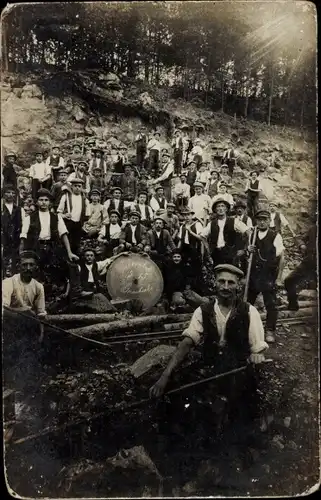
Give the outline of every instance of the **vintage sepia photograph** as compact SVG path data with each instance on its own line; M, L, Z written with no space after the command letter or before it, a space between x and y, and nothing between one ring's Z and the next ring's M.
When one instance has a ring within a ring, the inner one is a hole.
M7 4L1 15L1 215L2 327L2 387L4 478L8 496L38 499L298 497L318 491L320 483L318 260L317 9L312 1L196 1L48 2Z

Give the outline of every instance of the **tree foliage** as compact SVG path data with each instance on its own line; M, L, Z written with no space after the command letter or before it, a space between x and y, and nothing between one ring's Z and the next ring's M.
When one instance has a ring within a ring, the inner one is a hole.
M307 2L174 2L64 3L62 8L60 3L32 4L16 4L3 18L2 27L4 68L10 71L24 71L42 68L49 70L64 70L99 69L116 73L120 76L141 80L152 85L170 87L173 96L190 100L196 98L209 108L273 123L296 124L302 126L315 126L316 90L316 17L314 4Z

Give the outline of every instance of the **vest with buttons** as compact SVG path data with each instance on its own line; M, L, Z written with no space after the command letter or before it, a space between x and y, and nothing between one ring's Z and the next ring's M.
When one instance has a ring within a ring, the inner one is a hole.
M277 233L272 229L268 229L266 236L262 239L256 238L256 250L253 257L252 268L256 276L260 278L260 280L269 279L276 279L278 264L279 259L276 256L276 250L273 243Z
M245 364L250 353L249 334L248 336L250 322L249 311L249 304L239 301L234 307L226 324L225 341L225 346L219 346L220 337L218 331L216 319L214 311L214 300L201 306L203 321L204 336L203 353L204 364L209 365L214 365L217 371L221 372L238 367Z
M197 251L200 251L201 249L201 242L194 237L190 234L188 235L189 239L189 246L193 249ZM181 238L182 245L186 245L185 240L185 238L187 230L185 224L182 227L182 240ZM195 233L196 235L196 222L194 222L191 226L191 231Z
M120 199L122 200L119 200L119 204L117 210L120 214L121 218L122 219L124 215L124 200ZM113 198L112 200L111 198L110 203L108 208L108 212L109 216L111 211L116 209L115 203Z
M234 217L227 217L223 231L225 244L225 247L234 247L236 243L236 232L234 228ZM217 243L219 232L219 228L218 223L216 218L211 222L210 239L210 248L213 252L217 247Z
M21 208L13 204L13 209L11 215L3 201L3 207L1 217L2 244L5 246L10 245L19 245L20 234L22 226L22 219Z
M274 227L272 229L276 232L281 234L281 218L279 212L276 212L275 214L274 223Z
M89 283L88 278L89 280L89 271L85 263L81 263L80 266L80 279L82 288L86 291L92 291L94 285L95 291L96 291L98 292L99 288L99 276L97 262L93 262L92 269L92 273L94 281L94 284L93 283Z

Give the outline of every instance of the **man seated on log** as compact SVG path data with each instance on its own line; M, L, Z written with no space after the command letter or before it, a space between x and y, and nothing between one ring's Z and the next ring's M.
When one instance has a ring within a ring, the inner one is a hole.
M83 300L78 299L76 304L71 301L69 305L69 310L72 308L80 309L84 312L96 312L105 313L117 310L110 302L106 295L102 293L102 289L101 276L105 275L109 266L117 256L112 257L101 261L96 261L95 250L87 247L84 250L80 261L72 266L70 270L70 279L66 293L70 298L74 298L74 290L79 290L80 289L84 292L82 295Z
M150 255L152 260L156 263L161 270L161 272L169 254L169 251L175 249L175 245L172 239L168 230L164 228L164 221L162 216L155 216L153 227L147 233L147 243L145 247L144 251Z
M36 363L35 362L38 358L38 350L36 344L43 341L44 330L35 319L37 318L46 319L45 293L43 285L34 279L37 269L38 261L38 257L36 253L32 251L23 251L20 255L20 272L9 278L4 279L2 283L2 301L4 308L3 315L3 373L5 385L18 384L17 388L19 389L26 383L30 382L29 377L32 378L33 374L38 378Z
M105 258L110 258L113 254L115 249L119 246L122 229L120 223L120 213L116 210L111 210L109 214L109 222L103 225L98 237L98 242L102 243L104 246L103 254Z
M141 217L140 212L134 211L129 212L129 221L122 230L120 237L120 243L119 247L115 249L115 253L120 253L124 251L130 251L136 253L142 252L147 243L147 231L144 225L140 221Z
M231 205L224 199L218 198L213 204L212 208L214 215L213 219L203 230L199 235L190 230L190 232L195 238L204 243L212 258L214 265L229 263L230 264L235 264L238 259L243 256L246 248L236 250L236 244L238 233L244 234L249 233L250 229L242 222L227 215Z
M172 252L170 260L165 264L163 270L164 286L164 290L171 310L174 311L178 308L186 305L186 301L183 294L188 290L190 290L191 284L191 274L192 274L190 266L187 262L182 259L182 255L180 250L176 248Z
M254 376L249 363L258 364L264 361L264 351L269 347L264 338L264 329L260 315L254 306L243 302L238 298L238 292L240 288L240 280L244 276L241 270L231 265L226 264L215 266L216 298L197 308L194 313L188 327L182 334L183 338L159 380L150 388L150 397L160 397L165 391L174 372L194 347L201 346L202 358L201 366L213 368L217 374L223 373L244 366L245 370L234 375L229 375L217 381L218 385L213 394L213 387L209 392L209 399L214 403L214 395L227 399L229 415L237 414L247 410L249 403L257 394L253 380Z

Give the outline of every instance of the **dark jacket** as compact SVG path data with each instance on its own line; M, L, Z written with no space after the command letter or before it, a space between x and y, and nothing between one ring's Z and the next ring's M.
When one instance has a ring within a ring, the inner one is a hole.
M279 260L276 256L276 250L273 243L277 233L271 227L267 232L266 236L262 239L256 238L256 250L254 254L252 264L251 281L255 281L256 283L267 284L276 280Z
M142 224L138 224L136 227L135 234L136 244L133 243L131 225L128 223L122 231L121 234L120 239L120 243L129 243L133 245L141 244L145 246L147 241L146 237L147 235L146 229Z
M20 236L22 225L22 218L21 207L17 207L14 203L12 213L10 214L3 201L3 205L1 217L1 229L2 243L4 247L8 246L19 247Z
M24 249L36 249L38 244L41 227L39 216L39 212L37 211L30 215L30 224L27 236L26 244ZM51 241L58 243L60 242L58 231L58 216L55 214L50 212L50 225Z
M93 262L92 271L94 282L95 283L90 283L88 282L89 276L89 271L84 262L80 262L80 279L82 288L86 291L90 291L94 290L96 292L100 291L99 290L99 274L98 272L97 261Z
M152 251L156 251L160 254L168 253L168 249L173 250L175 249L175 245L169 232L167 229L162 229L160 233L160 237L157 238L156 230L152 229L147 232L147 245L150 246Z
M164 278L164 288L165 292L169 298L176 292L183 292L187 288L185 287L191 283L191 271L189 267L186 263L181 261L179 264L175 264L172 260L164 268L163 276Z
M224 236L225 243L225 247L229 247L230 248L235 246L237 240L236 231L234 227L234 217L227 217L223 232ZM209 245L212 252L216 250L217 246L217 241L219 233L219 228L218 223L216 217L211 223L211 228Z
M13 165L9 164L5 164L3 167L2 173L3 175L3 183L4 185L9 184L14 185L12 186L17 187L17 174Z
M240 301L232 311L226 325L225 340L225 344L222 348L219 344L220 338L218 332L216 320L214 312L214 301L210 301L209 303L201 306L203 321L204 334L203 353L204 363L208 365L214 365L218 372L219 372L245 365L250 353L249 334L248 336L250 322L249 311L249 304Z

